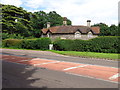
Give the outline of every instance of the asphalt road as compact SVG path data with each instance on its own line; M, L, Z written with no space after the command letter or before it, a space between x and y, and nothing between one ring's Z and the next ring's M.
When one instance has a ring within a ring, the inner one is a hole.
M118 63L120 63L118 61L108 60L101 59L89 58L75 57L71 56L67 56L54 53L53 53L49 51L41 51L27 50L21 50L7 49L2 49L2 53L5 54L11 55L22 56L27 57L38 58L49 59L62 61L66 61L75 62L88 64L99 65L106 66L115 67L119 67Z
M3 60L2 63L2 69L3 71L2 76L3 84L3 88L118 88L118 84L116 83L106 81L102 80L100 80L93 78L78 76L70 74L64 72L56 71L40 67L35 67L27 65L12 63L14 62L8 62ZM19 50L15 50L3 49L3 54L7 54L12 55L26 57L34 57L45 58L50 59L67 61L84 63L89 64L100 65L112 67L116 67L118 66L118 62L114 61L105 60L101 59L92 59L76 57L66 56L53 53L49 52L39 51L33 51L27 50L23 51Z

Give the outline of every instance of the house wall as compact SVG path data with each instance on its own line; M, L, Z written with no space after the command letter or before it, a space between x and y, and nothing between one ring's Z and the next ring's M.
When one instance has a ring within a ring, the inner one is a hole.
M86 40L91 39L97 37L97 35L93 35L89 36L85 34L86 35L81 35L81 36L76 38L75 35L76 34L53 34L49 36L51 37L50 38L53 40L57 39L55 38L68 39L79 39ZM43 37L47 37L47 35L42 35Z

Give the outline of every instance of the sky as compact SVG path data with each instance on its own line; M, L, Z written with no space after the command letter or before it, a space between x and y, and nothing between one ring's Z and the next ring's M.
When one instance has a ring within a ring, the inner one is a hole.
M66 17L72 21L72 25L87 25L87 20L91 20L91 25L93 25L99 23L104 23L110 26L112 24L118 25L118 4L119 0L1 0L1 3L4 4L14 5L18 7L24 7L22 8L30 12L40 11L44 11L48 13L51 11L55 11L63 17Z

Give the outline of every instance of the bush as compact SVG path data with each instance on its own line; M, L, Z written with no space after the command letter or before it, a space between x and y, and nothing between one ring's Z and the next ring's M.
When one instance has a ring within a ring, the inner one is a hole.
M78 39L74 40L59 40L54 42L54 48L57 50L73 51L78 51L93 52L97 52L112 53L118 53L120 52L119 49L120 48L118 44L119 40L119 37L109 36L105 37L99 37L89 40L76 40Z
M22 48L22 40L16 39L7 39L2 41L2 46L5 47L20 48Z
M51 40L48 38L38 38L40 39L36 39L36 48L38 49L45 50L49 49L49 44L51 44Z
M38 49L45 50L49 49L49 45L51 42L52 41L48 38L41 38L37 39L9 39L3 40L2 46L5 47L19 48L30 49Z

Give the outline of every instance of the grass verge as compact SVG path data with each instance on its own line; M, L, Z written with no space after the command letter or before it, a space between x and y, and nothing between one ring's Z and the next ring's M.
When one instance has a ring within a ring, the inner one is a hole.
M44 51L51 51L52 52L64 55L75 56L81 57L94 58L108 59L116 60L120 59L118 56L120 55L120 54L110 53L104 53L90 52L85 52L71 51L63 51L49 50L44 50ZM5 49L11 49L24 50L32 50L39 51L43 51L38 49L24 49L10 48L2 48ZM1 47L0 49L2 49Z
M95 58L108 59L117 60L120 58L118 57L120 54L107 53L103 53L91 52L85 52L71 51L59 51L51 50L52 52L64 55L77 56L82 57Z

